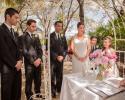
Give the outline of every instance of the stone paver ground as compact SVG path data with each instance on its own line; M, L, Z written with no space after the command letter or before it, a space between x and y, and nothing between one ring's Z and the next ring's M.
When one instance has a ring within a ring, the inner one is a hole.
M64 65L64 76L66 74L70 74L72 71L71 62L65 62ZM22 89L22 100L26 100L25 95L25 78L23 73L23 77L22 84L23 84ZM58 98L54 98L51 100L59 100L59 96L56 97ZM37 100L41 100L39 99L34 99Z

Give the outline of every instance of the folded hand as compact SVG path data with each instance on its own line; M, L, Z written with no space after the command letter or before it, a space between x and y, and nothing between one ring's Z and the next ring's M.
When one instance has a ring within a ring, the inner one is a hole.
M81 62L84 62L86 59L86 57L82 57L78 58Z
M125 86L125 80L121 80L123 81L120 81L120 86Z
M41 63L41 59L39 58L34 61L34 66L38 67Z
M17 61L17 64L15 66L18 72L22 67L22 63L23 64L22 60Z
M64 58L63 56L58 56L57 59L59 62L62 62Z

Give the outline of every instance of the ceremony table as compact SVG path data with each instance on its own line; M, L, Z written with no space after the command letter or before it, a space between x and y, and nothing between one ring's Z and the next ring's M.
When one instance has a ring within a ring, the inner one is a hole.
M60 100L125 100L125 92L124 88L121 92L121 89L120 91L118 90L122 88L117 88L109 85L109 87L106 83L105 88L104 90L109 90L107 91L112 93L112 90L114 93L114 89L116 93L112 95L107 95L101 91L101 87L99 91L95 89L91 88L89 88L93 85L97 85L101 83L102 85L102 82L100 81L99 81L92 79L93 78L89 75L86 75L85 78L82 74L78 73L77 74L73 74L65 75L63 79L62 88L60 98ZM116 92L117 90L118 92L118 93ZM104 85L104 81L103 83ZM107 88L106 86L107 85Z

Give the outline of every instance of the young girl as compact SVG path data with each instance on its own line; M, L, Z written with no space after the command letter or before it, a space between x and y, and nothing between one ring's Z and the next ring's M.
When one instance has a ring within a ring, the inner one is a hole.
M95 65L103 64L101 65L106 65L106 67L102 74L104 74L102 75L106 78L113 77L118 77L119 76L119 72L117 67L116 64L116 60L117 58L115 50L111 47L112 43L112 38L109 36L108 36L104 38L103 43L103 48L99 50L97 50L90 55L91 58L95 58L95 61L93 61L97 64Z

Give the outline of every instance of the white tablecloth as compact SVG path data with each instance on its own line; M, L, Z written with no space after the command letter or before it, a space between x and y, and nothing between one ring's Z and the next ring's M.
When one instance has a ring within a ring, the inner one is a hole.
M95 93L87 89L86 87L92 84L94 84L95 81L87 78L86 76L86 78L81 75L83 74L71 74L69 75L65 75L63 81L61 93L60 98L60 100L104 100L102 97ZM123 92L121 92L117 94L106 99L107 100L125 100L125 91Z

